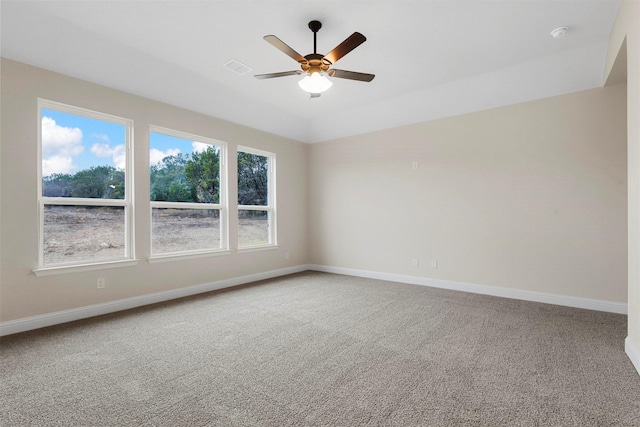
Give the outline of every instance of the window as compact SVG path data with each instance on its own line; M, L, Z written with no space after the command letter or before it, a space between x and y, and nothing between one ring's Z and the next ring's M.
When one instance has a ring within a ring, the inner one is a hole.
M237 169L238 185L238 248L245 248L276 245L275 213L275 154L246 147L238 147Z
M206 138L172 130L152 126L150 133L150 196L152 212L151 225L151 256L202 253L228 249L226 211L224 143Z
M38 189L40 241L39 264L41 268L90 264L133 259L132 224L132 207L130 163L132 124L130 120L44 100L39 100L39 164Z

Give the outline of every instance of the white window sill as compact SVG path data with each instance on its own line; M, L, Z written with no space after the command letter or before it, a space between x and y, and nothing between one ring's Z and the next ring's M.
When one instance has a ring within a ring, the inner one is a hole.
M138 265L139 260L135 259L131 260L124 260L99 262L75 265L65 265L41 267L33 270L33 272L37 277L41 277L53 275L66 274L88 271L102 270L116 268L130 267Z
M192 259L202 258L214 256L225 255L232 252L229 250L216 250L218 251L194 252L173 253L167 254L160 254L151 256L146 260L150 263L155 263L171 261L187 260Z
M242 247L237 249L238 254L239 253L248 252L252 252L270 250L278 249L278 245L274 245L268 244L270 245L250 246Z

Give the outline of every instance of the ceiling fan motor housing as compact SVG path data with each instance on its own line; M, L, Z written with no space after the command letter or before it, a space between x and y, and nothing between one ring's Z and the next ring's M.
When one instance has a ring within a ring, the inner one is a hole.
M313 53L305 56L306 62L304 63L300 63L302 70L310 74L317 72L324 72L328 70L331 64L328 60L326 60L322 54Z

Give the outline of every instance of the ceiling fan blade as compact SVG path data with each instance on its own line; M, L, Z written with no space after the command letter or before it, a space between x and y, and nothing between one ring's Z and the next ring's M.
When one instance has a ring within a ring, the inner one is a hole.
M304 72L300 70L296 70L294 71L290 71L273 73L254 75L255 78L260 79L265 79L281 77L303 74Z
M308 61L300 54L274 35L265 35L263 39L299 63L304 63Z
M361 81L365 82L369 82L373 80L375 76L374 74L363 73L343 70L334 69L329 70L329 75L332 77L347 79Z
M341 58L364 42L367 38L359 32L355 32L325 56L323 58L334 64Z

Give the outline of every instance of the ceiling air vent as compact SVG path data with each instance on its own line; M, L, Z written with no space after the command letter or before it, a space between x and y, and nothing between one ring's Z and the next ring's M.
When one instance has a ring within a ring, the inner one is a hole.
M239 75L243 75L252 70L250 67L234 59L231 59L231 60L224 64L224 67L230 70Z

